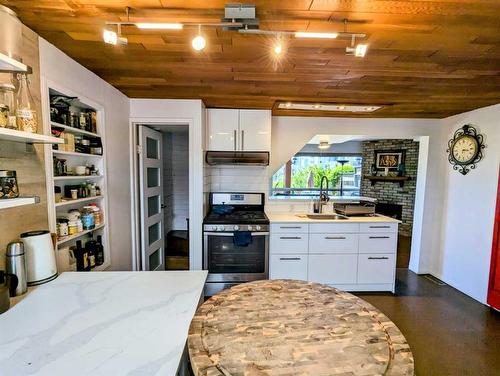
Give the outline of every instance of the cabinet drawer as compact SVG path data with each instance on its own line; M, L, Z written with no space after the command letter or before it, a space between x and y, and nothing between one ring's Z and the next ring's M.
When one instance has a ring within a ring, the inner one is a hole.
M395 279L395 254L360 254L358 260L358 277L357 282L361 284L373 284L394 283Z
M309 254L326 253L358 253L358 234L338 234L334 233L332 234L310 234L309 239Z
M307 255L287 254L281 255L270 255L270 279L288 279L307 280Z
M326 284L352 284L356 283L357 277L357 271L358 255L344 254L339 254L331 255L309 255L308 266L308 280L314 282Z
M397 232L398 228L398 223L361 223L360 226L360 232L362 233L393 232Z
M309 225L305 223L274 223L272 224L271 225L271 232L272 234L285 233L285 234L290 233L308 233L309 231Z
M374 233L370 234L359 234L359 253L372 253L376 252L387 253L395 253L397 246L397 233Z
M359 233L359 223L333 223L310 223L310 232L313 233Z
M282 234L275 234L271 235L270 248L270 253L273 254L303 253L308 254L308 234L288 234L284 233Z

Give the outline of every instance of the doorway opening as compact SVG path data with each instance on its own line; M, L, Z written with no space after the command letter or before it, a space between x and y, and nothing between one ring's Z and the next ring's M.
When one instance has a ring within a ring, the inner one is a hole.
M138 190L137 217L140 223L138 234L139 238L140 252L136 255L138 265L140 270L189 270L189 125L177 124L137 124L137 143L138 147L137 162L137 186Z

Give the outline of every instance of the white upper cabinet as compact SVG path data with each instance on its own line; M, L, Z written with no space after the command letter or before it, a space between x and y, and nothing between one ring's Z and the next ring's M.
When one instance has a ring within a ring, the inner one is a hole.
M271 111L263 110L240 110L239 113L240 148L241 151L269 151L271 147Z
M227 109L207 109L208 115L207 150L212 151L270 151L271 143L271 111L265 110L249 110Z
M208 146L208 150L213 151L233 151L237 150L239 140L238 133L239 110L231 109L208 109Z

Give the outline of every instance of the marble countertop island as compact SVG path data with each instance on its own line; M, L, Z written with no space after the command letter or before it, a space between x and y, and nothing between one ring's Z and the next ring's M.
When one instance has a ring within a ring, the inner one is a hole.
M375 214L374 216L351 216L346 219L312 219L307 217L306 214L296 213L285 213L281 212L277 213L271 212L266 212L267 215L271 223L275 222L278 223L299 222L302 223L322 223L326 222L353 223L369 223L373 222L380 223L402 223L399 220L379 214ZM334 214L332 213L326 212L323 214Z
M175 375L184 350L190 323L202 296L207 271L167 271L163 272L125 272L63 273L55 280L38 288L14 307L0 316L0 374L4 376L37 374L42 375Z

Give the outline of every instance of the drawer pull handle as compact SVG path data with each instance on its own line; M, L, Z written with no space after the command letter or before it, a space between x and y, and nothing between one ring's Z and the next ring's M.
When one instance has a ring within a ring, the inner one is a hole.
M280 239L287 240L299 240L303 238L301 237L295 236L294 238L293 236L287 237L283 236L281 237L280 238Z
M330 240L343 240L347 238L345 237L339 236L337 237L325 237L325 239Z
M390 237L388 236L371 236L368 238L373 239L390 239Z
M369 228L390 228L390 226L386 225L381 225L377 226L369 226Z
M368 257L369 260L387 260L390 258L386 257Z
M287 261L297 261L302 259L299 257L280 257L280 260Z
M281 226L280 229L300 229L303 227L299 226Z

